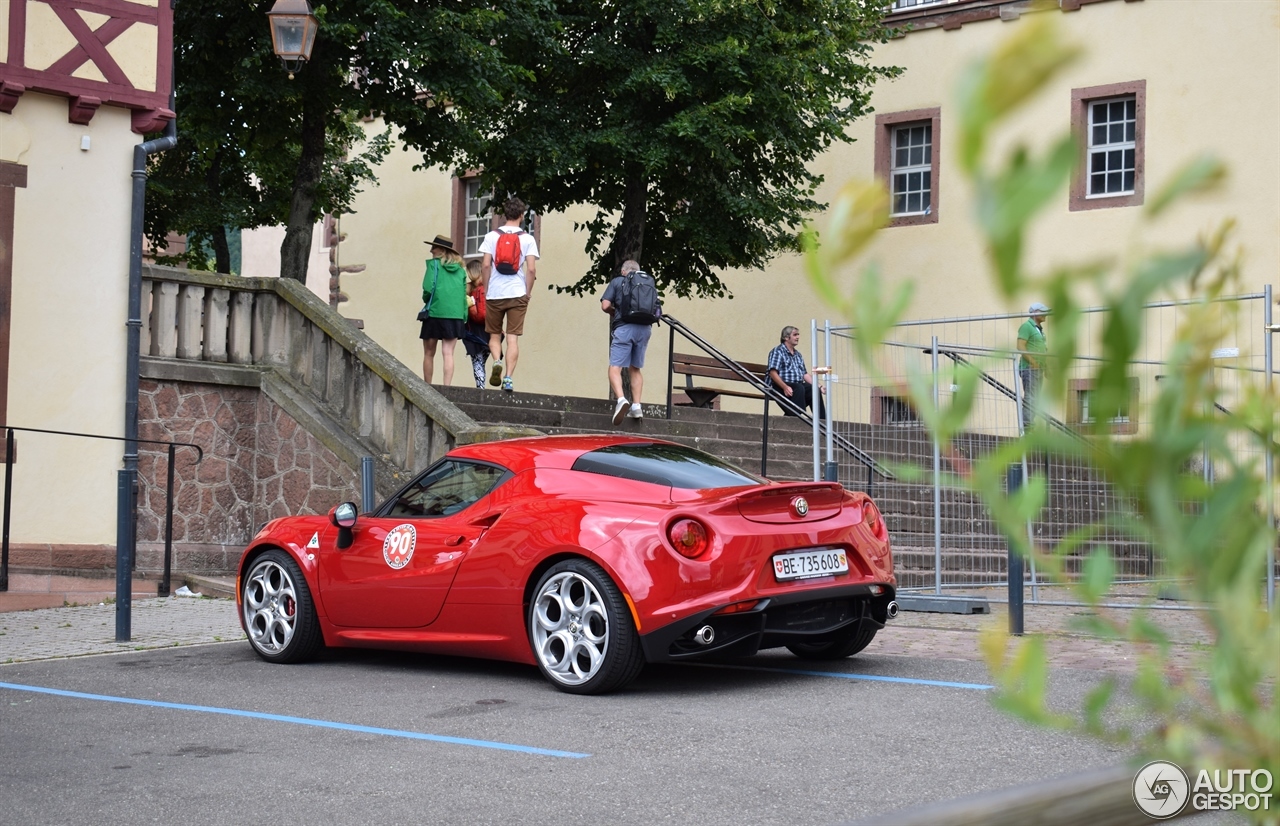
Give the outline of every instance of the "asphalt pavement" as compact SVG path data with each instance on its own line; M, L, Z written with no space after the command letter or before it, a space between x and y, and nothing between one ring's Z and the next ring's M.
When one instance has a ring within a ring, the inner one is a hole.
M243 640L232 599L174 597L133 600L130 642L115 643L116 606L108 603L0 613L0 664L16 662ZM1009 627L1006 606L991 602L991 614L961 614L902 612L868 647L866 655L908 656L932 659L981 661L978 636L984 626ZM1051 604L1025 606L1025 631L1045 634L1051 667L1123 674L1134 672L1138 651L1132 644L1101 639L1078 631L1073 621L1088 615L1089 610L1079 606ZM1175 650L1193 658L1212 641L1200 613L1170 604L1169 609L1150 612L1171 639ZM1067 595L1050 589L1042 589L1044 600L1063 599ZM1110 608L1105 612L1123 618L1126 608ZM206 590L226 590L211 582Z
M1120 763L1130 756L1121 748L1022 723L996 710L977 641L983 625L1008 621L997 604L994 615L902 614L860 656L834 663L806 663L781 650L723 664L649 666L629 689L601 698L558 693L530 666L408 653L336 650L302 666L276 666L258 659L244 639L230 599L170 597L134 601L129 643L115 643L115 605L104 604L0 613L0 820L7 824L48 824L86 821L189 824L262 822L508 824L831 824ZM1052 661L1051 705L1075 709L1105 674L1130 672L1135 651L1071 631L1078 606L1027 607L1027 630L1047 630ZM1169 611L1157 618L1190 656L1204 647L1195 613Z

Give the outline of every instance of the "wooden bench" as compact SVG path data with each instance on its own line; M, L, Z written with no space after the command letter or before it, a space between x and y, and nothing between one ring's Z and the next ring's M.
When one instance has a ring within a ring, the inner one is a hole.
M672 352L670 372L685 376L683 388L672 387L673 396L677 389L682 390L692 407L712 408L720 395L760 399L764 398L763 394L749 384L735 372L711 357ZM768 381L766 364L739 362L742 367L764 382ZM694 384L694 377L716 380L720 383L737 382L744 386L740 389L702 386ZM673 398L675 404L681 403Z

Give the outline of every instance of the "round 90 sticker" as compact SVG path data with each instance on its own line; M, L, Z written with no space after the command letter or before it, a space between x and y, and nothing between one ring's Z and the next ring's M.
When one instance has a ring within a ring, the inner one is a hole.
M416 529L412 524L404 523L393 528L387 533L383 546L383 554L385 562L393 569L402 569L411 561L416 545Z

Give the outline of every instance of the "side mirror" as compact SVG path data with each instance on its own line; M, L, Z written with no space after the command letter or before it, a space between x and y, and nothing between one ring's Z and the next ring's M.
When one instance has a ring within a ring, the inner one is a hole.
M353 536L352 527L356 524L358 512L355 503L345 502L331 509L329 515L330 523L339 528L336 547L341 550L351 547L353 543Z
M350 502L345 502L331 509L329 516L331 523L336 526L342 528L352 528L356 523L358 512L356 505Z

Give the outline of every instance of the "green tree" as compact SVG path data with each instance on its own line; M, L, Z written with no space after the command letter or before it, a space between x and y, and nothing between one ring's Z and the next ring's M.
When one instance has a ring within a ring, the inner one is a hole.
M1000 160L988 150L994 132L1077 56L1079 50L1061 41L1047 14L1020 22L1014 35L961 79L957 109L961 114L957 159L974 192L976 215L997 289L1011 303L1044 296L1053 308L1054 328L1045 391L1051 405L1067 398L1067 376L1089 376L1097 409L1120 409L1129 402L1129 372L1144 333L1144 305L1161 298L1191 296L1199 301L1180 324L1169 345L1165 373L1139 417L1146 427L1135 437L1116 437L1104 415L1084 427L1084 441L1044 426L1003 444L953 483L978 493L1017 549L1093 607L1078 630L1136 644L1141 652L1136 678L1125 687L1110 679L1089 693L1077 715L1050 708L1046 698L1049 675L1043 640L1034 634L1016 642L994 626L983 638L984 653L998 684L997 705L1030 721L1098 736L1189 767L1280 771L1280 718L1274 702L1280 672L1280 612L1265 602L1268 557L1278 538L1268 516L1278 494L1264 474L1264 457L1280 458L1276 432L1280 403L1258 375L1226 412L1217 406L1222 391L1214 379L1212 354L1236 323L1214 299L1240 291L1238 254L1231 249L1231 218L1180 247L1108 256L1042 273L1028 271L1023 248L1036 218L1062 194L1078 156L1074 140L1066 135L1039 154L1022 145ZM874 375L877 343L905 306L908 288L886 298L874 269L864 270L851 297L836 289L831 273L858 255L887 219L887 195L877 186L853 183L844 188L822 241L806 235L807 262L814 287L856 324L859 361ZM1185 598L1199 604L1213 643L1197 662L1179 657L1147 609L1109 611L1102 605L1115 577L1114 561L1101 540L1108 535L1149 546ZM1045 505L1048 481L1035 475L1014 495L1003 492L1004 470L1024 456L1049 453L1088 467L1127 503L1102 521L1081 526L1056 543L1031 546L1024 525ZM947 405L936 406L925 375L913 378L912 401L942 445L970 424L980 373L976 367L957 371L958 388ZM1191 161L1145 203L1140 234L1189 195L1215 188L1226 174L1219 163L1203 157ZM1096 345L1101 359L1080 359L1087 330L1081 309L1101 295L1107 319ZM1190 469L1204 451L1215 466L1212 484ZM1277 823L1275 806L1249 815L1258 822ZM1083 559L1078 576L1066 572Z
M466 113L480 140L468 157L496 192L515 192L540 212L562 211L577 204L591 205L596 214L584 224L592 267L566 290L579 295L608 280L627 257L642 260L664 288L682 296L726 294L717 270L762 266L780 251L797 248L797 234L804 217L822 209L813 192L821 180L806 165L834 142L847 142L846 126L867 111L872 82L897 75L898 69L870 65L871 44L886 38L880 24L888 0L616 0L562 0L558 2L513 4L497 41L508 59L527 70L527 81L509 89L503 110Z
M465 0L401 3L384 0L331 0L314 8L320 24L311 59L291 81L272 51L266 14L272 0L184 0L175 6L175 66L179 141L177 149L152 157L146 231L153 243L162 243L167 231L184 232L212 247L220 271L230 264L223 227L286 226L280 275L305 281L312 227L323 212L347 212L361 185L375 182L374 169L389 150L389 133L374 137L355 155L353 149L364 137L360 118L376 112L429 164L450 165L473 131L457 114L464 108L476 113L494 105L512 72L491 42L500 15L495 4Z

